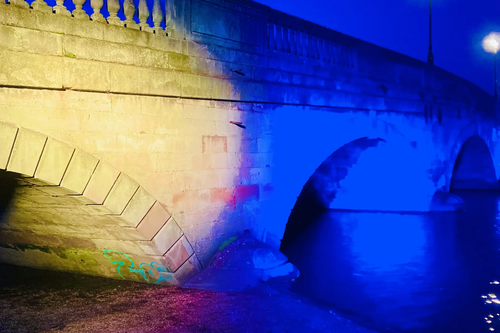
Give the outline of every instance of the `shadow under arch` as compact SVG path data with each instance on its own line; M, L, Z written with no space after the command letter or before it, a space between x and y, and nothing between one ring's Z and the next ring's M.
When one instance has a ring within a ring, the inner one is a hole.
M498 186L495 169L491 153L484 139L477 135L473 135L466 140L462 145L454 163L450 184L450 192L460 190L497 190Z
M19 184L15 173L4 171L6 170L0 170L0 226L4 220L14 199L16 191L19 186Z
M57 270L147 282L166 282L170 284L181 285L201 270L199 261L183 231L165 207L137 183L117 169L79 149L73 148L44 134L5 122L0 122L0 228L0 262L30 267ZM106 256L106 251L113 254Z

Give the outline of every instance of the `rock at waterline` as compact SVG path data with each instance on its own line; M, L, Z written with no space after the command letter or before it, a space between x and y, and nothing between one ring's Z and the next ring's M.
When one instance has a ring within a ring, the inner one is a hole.
M263 281L275 280L280 282L287 282L292 281L298 277L300 272L292 263L288 262L288 258L282 253L274 249L250 236L244 236L237 239L227 245L220 251L216 254L209 267L186 283L183 287L190 288L194 288L209 289L223 291L242 291L256 287Z

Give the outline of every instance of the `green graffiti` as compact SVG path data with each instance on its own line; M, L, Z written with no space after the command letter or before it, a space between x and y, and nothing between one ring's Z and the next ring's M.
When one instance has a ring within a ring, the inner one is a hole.
M158 283L164 281L170 281L172 278L172 274L161 264L157 262L145 263L141 263L139 266L140 269L134 269L135 264L133 260L126 254L120 251L109 249L103 251L105 257L109 260L114 264L118 264L116 267L117 272L122 279L124 278L121 272L121 268L126 264L125 262L126 260L129 264L127 269L132 273L139 273L143 277L145 281L150 282L154 282ZM125 261L118 260L114 260L109 257L108 252L112 252L116 254L121 255L125 257Z
M223 243L219 248L220 252L221 251L230 244L235 241L238 237L232 237L230 238Z

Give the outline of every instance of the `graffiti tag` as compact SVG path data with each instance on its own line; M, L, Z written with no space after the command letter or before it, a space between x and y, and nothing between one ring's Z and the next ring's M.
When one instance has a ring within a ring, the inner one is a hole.
M131 273L138 273L143 277L145 281L158 283L164 281L170 281L172 278L172 274L160 263L154 261L150 263L143 262L137 267L132 259L126 254L120 251L109 249L103 251L105 257L109 260L114 264L117 264L116 269L120 277L124 279L121 271L122 267L128 264L128 266L126 266ZM112 259L108 254L110 252L114 254ZM121 258L115 259L115 257L123 257Z

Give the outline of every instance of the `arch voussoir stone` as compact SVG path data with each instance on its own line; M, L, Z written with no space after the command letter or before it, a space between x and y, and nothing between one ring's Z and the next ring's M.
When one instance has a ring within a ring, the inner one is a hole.
M191 245L181 229L168 210L146 190L131 178L117 169L85 152L43 134L8 123L0 122L0 169L26 176L20 183L26 189L18 193L27 196L16 204L21 211L14 211L15 222L23 220L23 228L2 227L0 235L0 260L36 267L65 270L61 262L72 252L75 257L66 270L78 271L78 264L87 268L81 268L82 273L151 282L163 282L169 284L181 285L201 270L201 265ZM130 261L142 268L136 269L120 268L117 262ZM31 231L24 226L31 221L51 224L46 226L33 225ZM20 256L32 256L21 260L16 260ZM94 268L99 264L107 267Z

